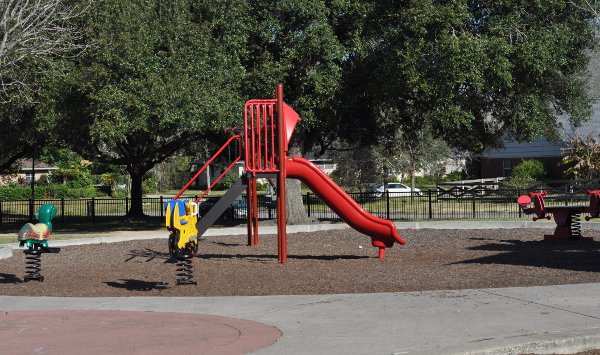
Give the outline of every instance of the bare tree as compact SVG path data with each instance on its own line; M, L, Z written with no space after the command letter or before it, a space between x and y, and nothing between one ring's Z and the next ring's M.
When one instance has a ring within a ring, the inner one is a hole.
M91 0L84 1L80 6L74 6L63 0L0 0L0 99L6 101L10 99L10 92L32 91L34 83L20 70L29 60L46 60L51 57L77 54L84 48L84 44L79 43L83 33L73 25L73 20L84 12L89 6Z

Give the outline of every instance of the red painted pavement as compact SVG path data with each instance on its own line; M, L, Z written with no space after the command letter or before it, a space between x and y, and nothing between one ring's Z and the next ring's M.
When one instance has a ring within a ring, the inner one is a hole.
M189 354L244 354L270 345L277 341L281 333L277 328L260 323L244 320L217 316L176 313L90 310L64 310L60 311L18 311L0 312L0 353L5 354Z

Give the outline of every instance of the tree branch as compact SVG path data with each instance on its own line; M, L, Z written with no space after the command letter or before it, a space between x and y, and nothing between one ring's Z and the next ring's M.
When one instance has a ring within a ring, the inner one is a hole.
M24 79L23 74L20 70L26 61L42 59L43 60L56 56L77 55L87 46L78 43L83 35L82 31L69 23L88 9L92 0L86 0L81 7L67 5L64 0L6 0L0 2L0 101L10 101L11 93L25 91L29 92L34 91L35 83Z

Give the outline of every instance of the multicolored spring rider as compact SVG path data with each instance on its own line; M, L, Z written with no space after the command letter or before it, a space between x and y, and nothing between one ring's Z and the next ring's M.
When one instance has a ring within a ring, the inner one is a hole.
M40 223L35 224L29 223L25 224L20 230L18 234L19 247L28 247L24 251L26 262L26 274L24 278L25 282L32 280L43 281L44 277L40 274L41 268L41 254L45 252L57 253L60 249L56 248L49 249L48 242L53 229L52 220L56 215L56 207L51 204L43 204L36 214L36 218Z
M198 232L196 225L198 218L198 205L194 202L190 200L170 200L165 202L166 219L165 221L169 234L169 252L171 256L177 259L177 277L177 285L188 284L197 284L193 279L193 257L198 251Z

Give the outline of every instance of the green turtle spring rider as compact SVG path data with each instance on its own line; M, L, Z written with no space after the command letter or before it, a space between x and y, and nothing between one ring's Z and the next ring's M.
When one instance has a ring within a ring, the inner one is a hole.
M52 230L52 220L56 214L56 207L51 204L43 204L36 214L36 218L40 223L33 224L29 223L25 224L20 230L18 235L18 239L20 247L28 247L24 251L26 262L26 274L24 278L25 282L32 280L43 281L44 277L40 274L41 270L41 257L42 253L58 253L60 248L49 248L48 243Z

